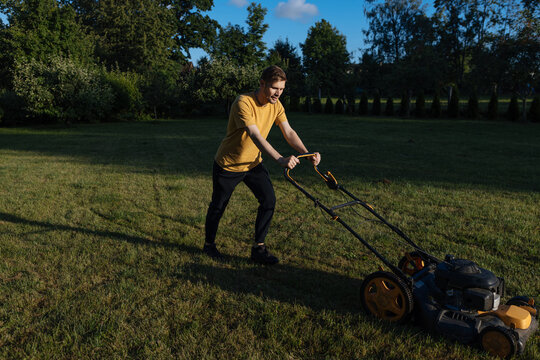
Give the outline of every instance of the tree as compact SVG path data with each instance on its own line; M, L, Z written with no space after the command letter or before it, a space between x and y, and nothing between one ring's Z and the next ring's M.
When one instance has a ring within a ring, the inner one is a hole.
M38 61L46 61L53 56L64 56L80 62L91 62L94 48L92 37L87 35L84 27L76 21L76 14L70 6L59 6L56 0L28 0L26 1L13 1L0 3L0 11L7 15L9 25L0 29L0 87L10 87L11 77L9 69L13 69L16 62L31 59Z
M386 102L385 115L389 116L393 116L394 114L394 109L393 98L390 96L389 95Z
M326 99L324 110L326 114L333 114L334 112L334 105L332 100L330 96L329 95Z
M363 91L360 97L359 109L358 110L359 115L367 115L368 113L368 100L367 93L364 91Z
M498 96L496 91L493 91L488 104L487 118L491 120L496 120L498 117Z
M381 99L380 94L377 90L374 95L373 103L372 108L372 113L373 115L377 116L381 114Z
M346 48L346 38L335 28L327 21L323 19L310 28L306 39L304 43L300 44L302 51L305 71L307 76L308 87L314 92L318 92L320 97L321 88L333 95L342 95L341 83L342 85L346 77L346 72L350 62L350 55Z
M440 118L442 113L442 110L440 101L439 94L438 90L436 90L432 101L431 110L431 116L435 118Z
M473 91L469 97L467 109L467 113L468 117L475 119L478 118L479 112L479 106L478 99L476 91Z
M278 65L286 72L287 78L287 83L285 91L294 96L299 96L306 95L305 84L305 77L300 56L296 53L296 48L290 43L288 39L283 40L277 40L273 48L269 50L267 57L267 65Z
M165 51L161 46L166 43L168 47L168 57L182 65L190 60L190 48L202 48L207 50L215 40L219 24L208 16L201 13L211 10L214 4L213 0L129 0L125 1L113 0L60 0L65 4L71 5L77 13L83 24L93 29L101 38L100 42L107 48L106 43L110 37L117 45L122 43L121 38L114 26L119 25L127 32L124 47L150 48L152 52L157 48L159 54ZM143 31L147 37L137 38L135 34L141 34ZM129 45L129 41L135 42ZM167 34L166 38L161 36ZM115 19L116 14L119 18Z
M529 121L537 123L540 122L540 95L539 97L538 95L534 97L532 102L530 106L528 117Z
M517 96L513 95L515 96L512 96L507 110L507 119L514 122L518 121L520 117L520 113Z
M458 117L460 112L459 101L459 96L458 92L457 87L453 86L452 89L448 106L447 113L448 111L448 116L452 118L456 118Z
M209 53L213 59L224 59L231 61L239 66L250 66L255 65L260 66L264 63L266 46L262 39L269 25L263 23L267 10L260 5L251 3L248 9L248 16L246 22L248 26L246 29L238 25L233 25L229 23L225 28L220 29L219 34L216 40L209 48Z
M415 115L415 116L419 118L423 118L425 115L425 99L424 92L422 89L418 94L416 98Z

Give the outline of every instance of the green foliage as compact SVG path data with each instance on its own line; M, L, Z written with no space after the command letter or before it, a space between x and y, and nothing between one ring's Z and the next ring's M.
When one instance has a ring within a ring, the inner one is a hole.
M537 123L540 122L540 95L536 95L533 99L529 109L528 118L529 121Z
M506 114L507 120L515 122L519 121L520 117L520 111L518 103L518 99L516 95L512 95Z
M303 111L307 113L311 112L312 110L311 98L308 96L306 96L304 102L303 107Z
M2 119L4 115L4 112L1 106L0 107L0 123L2 123Z
M198 67L186 74L182 83L182 88L181 92L183 100L182 106L185 112L189 113L196 109L203 112L214 111L216 110L211 108L216 104L225 106L221 109L225 114L229 114L229 107L237 96L242 93L255 90L258 86L258 82L260 74L260 69L254 65L248 66L238 66L234 62L223 59L215 59L208 61L201 61Z
M14 68L15 64L31 59L37 61L46 62L52 56L58 56L69 57L79 62L91 62L94 49L94 36L87 35L85 27L77 22L75 12L71 6L60 6L56 0L30 0L28 1L11 1L1 4L5 13L9 14L9 26L0 29L0 86L6 86L11 85L12 75L9 71Z
M415 116L419 118L421 118L425 117L425 100L424 91L422 90L418 92L416 99L415 112Z
M179 75L166 70L159 70L147 75L143 85L139 87L143 94L143 98L146 108L153 114L154 118L167 115L172 116L177 116L182 115L176 111L179 100L179 87L177 83Z
M362 91L360 98L359 108L358 111L359 115L367 115L368 113L368 98L367 93L366 91Z
M336 101L335 108L335 113L338 114L343 114L344 112L344 104L341 98L340 98Z
M376 116L382 115L381 114L381 99L380 94L377 90L374 95L373 103L372 108L372 114Z
M113 105L114 95L108 83L106 82L98 69L79 63L71 59L53 55L46 63L35 60L17 63L14 72L13 86L15 91L25 102L27 111L34 117L44 120L59 120L67 122L82 121L88 121L93 122L102 120L108 115Z
M290 111L292 112L296 112L300 111L300 98L297 96L290 95Z
M404 117L409 117L410 113L410 101L409 92L405 90L402 94L400 105L399 114Z
M476 92L477 91L473 91L469 97L467 109L467 117L475 119L479 117L479 105L478 98Z
M345 36L343 35L327 21L323 19L317 22L308 30L308 34L304 43L300 44L303 55L304 68L307 75L308 86L312 92L317 92L321 89L328 91L330 95L341 95L342 91L341 87L345 84L346 72L350 62L350 55L347 50Z
M226 61L231 61L239 66L262 66L264 61L266 46L262 39L268 27L264 22L264 18L268 10L257 3L251 3L248 7L248 16L246 22L249 28L245 29L238 25L234 25L230 24L226 27L221 29L216 40L208 49L212 59L220 59Z
M105 80L112 90L114 97L113 105L112 109L114 114L115 119L120 120L140 119L141 118L144 105L143 102L143 98L139 86L141 78L137 73L123 72L118 70L105 73Z
M287 78L287 83L285 91L292 96L301 96L306 94L305 83L305 77L300 56L297 54L296 49L287 39L284 41L280 39L275 43L273 48L269 50L267 57L267 65L278 65L286 72Z
M452 89L447 111L449 117L452 118L456 118L458 117L460 112L459 103L459 96L458 91L456 86L453 86Z
M493 91L488 104L487 117L488 119L492 120L496 120L498 117L498 96L496 91Z
M431 111L430 112L432 117L436 118L440 118L442 114L442 109L440 100L439 96L439 92L436 90L434 94L431 107Z
M390 95L386 100L385 115L389 116L393 116L394 114L394 108L393 99Z
M312 102L312 112L317 113L322 113L323 111L322 103L320 99L317 97L316 96Z
M324 110L325 113L328 114L333 114L334 112L334 105L332 100L330 96L329 95L326 99Z
M25 103L23 98L18 95L13 91L9 90L2 90L0 93L0 107L3 111L3 119L2 124L10 126L23 123L26 117Z

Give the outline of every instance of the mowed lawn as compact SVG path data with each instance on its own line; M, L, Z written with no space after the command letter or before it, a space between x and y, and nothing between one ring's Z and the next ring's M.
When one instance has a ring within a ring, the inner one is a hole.
M248 261L257 204L245 184L238 187L221 222L217 243L228 261L216 262L201 254L206 209L210 200L212 158L225 131L227 118L214 117L150 122L77 125L70 128L0 128L0 358L141 359L490 359L476 347L465 346L428 333L414 324L394 325L375 320L361 309L359 289L363 278L382 264L352 236L284 180L281 168L266 160L279 199L267 244L282 262L268 269ZM540 125L458 120L368 118L290 113L289 119L310 150L322 152L321 170L330 170L347 189L374 206L376 210L439 258L448 253L473 260L507 280L507 299L516 295L540 296ZM395 264L408 248L379 223L364 218L369 215L358 208L342 212L343 218ZM291 174L324 202L333 205L346 200L325 187L305 160ZM537 332L528 343L522 359L540 359L540 338ZM276 127L268 138L283 155L290 152Z

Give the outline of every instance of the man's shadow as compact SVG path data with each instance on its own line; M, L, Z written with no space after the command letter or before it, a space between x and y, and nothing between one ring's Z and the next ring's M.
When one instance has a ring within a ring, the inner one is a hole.
M179 280L214 285L232 293L249 294L292 304L300 304L317 311L322 310L330 310L342 313L361 313L360 296L359 290L362 282L361 278L353 278L334 273L284 264L278 264L271 267L266 267L251 263L247 257L227 255L224 262L213 261L202 254L201 248L179 243L151 240L142 236L131 235L120 232L93 229L26 219L15 215L0 212L0 221L16 224L36 226L45 230L78 232L84 234L123 241L134 244L155 247L163 247L192 255L193 261L184 264L177 269L171 270L174 277Z

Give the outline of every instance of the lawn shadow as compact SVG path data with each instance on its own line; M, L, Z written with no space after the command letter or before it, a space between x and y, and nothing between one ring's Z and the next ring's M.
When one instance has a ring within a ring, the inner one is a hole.
M540 126L497 122L376 118L312 116L299 113L290 113L290 121L311 150L322 152L322 170L330 170L339 178L348 181L353 179L403 181L434 184L465 184L519 191L540 191L540 145L535 140L540 134ZM0 132L0 150L30 151L55 156L65 156L84 163L120 166L130 172L154 173L210 177L212 160L225 131L227 119L209 117L207 118L168 120L148 122L78 125L66 129L28 128ZM269 140L277 150L286 155L293 153L277 129L270 133ZM279 166L267 160L272 177L282 179ZM328 124L328 119L333 119L331 129Z

